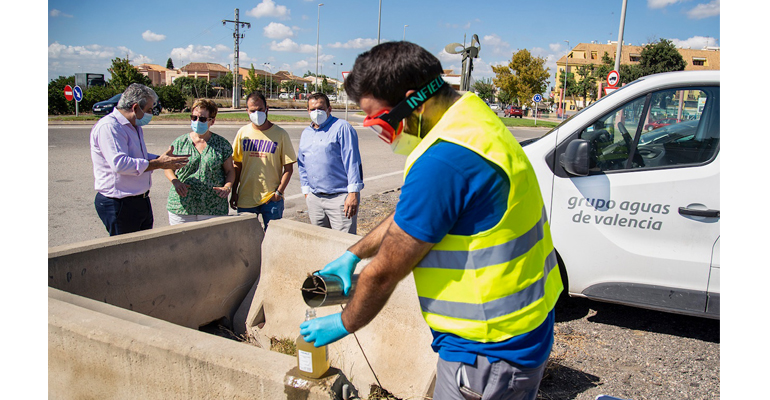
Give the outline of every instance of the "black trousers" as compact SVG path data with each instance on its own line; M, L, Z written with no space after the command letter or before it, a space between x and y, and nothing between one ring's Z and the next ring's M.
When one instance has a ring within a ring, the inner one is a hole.
M97 213L111 236L139 231L153 228L154 220L148 190L148 192L142 195L133 196L122 198L110 198L97 193L94 203Z

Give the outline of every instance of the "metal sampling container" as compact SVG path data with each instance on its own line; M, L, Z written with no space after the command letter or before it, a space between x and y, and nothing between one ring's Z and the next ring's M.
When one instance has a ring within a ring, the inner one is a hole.
M308 306L313 308L341 304L346 304L352 296L355 290L358 277L358 273L351 276L351 287L347 296L343 296L343 286L342 281L338 276L324 275L318 275L314 273L308 276L301 288L303 299Z

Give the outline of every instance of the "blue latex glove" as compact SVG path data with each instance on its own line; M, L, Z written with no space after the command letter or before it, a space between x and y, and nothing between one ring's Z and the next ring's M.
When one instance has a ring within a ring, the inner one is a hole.
M318 275L330 275L340 277L343 283L343 295L348 296L351 285L351 277L356 266L361 260L360 258L350 251L346 251L344 254L335 260L327 264L323 269L316 273Z
M300 332L306 342L311 343L316 347L320 347L334 342L343 338L349 334L342 322L341 313L337 313L332 315L313 319L303 322L300 326Z

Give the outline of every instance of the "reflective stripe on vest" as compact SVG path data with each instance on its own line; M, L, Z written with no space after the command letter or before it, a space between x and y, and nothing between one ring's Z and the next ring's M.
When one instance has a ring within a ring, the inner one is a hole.
M547 217L543 208L540 221L525 234L515 239L495 246L468 251L431 250L423 259L417 268L473 269L477 269L506 262L524 255L541 240L544 238L544 226L547 222Z
M483 321L504 316L518 311L540 299L545 295L545 284L550 272L557 264L557 260L554 249L546 259L544 267L544 274L541 279L530 285L523 290L505 297L480 304L455 302L432 299L424 297L418 297L423 312L438 314L450 317L470 320Z

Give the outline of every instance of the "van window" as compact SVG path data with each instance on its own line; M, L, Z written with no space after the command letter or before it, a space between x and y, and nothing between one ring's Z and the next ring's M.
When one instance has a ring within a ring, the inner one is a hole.
M579 137L588 141L590 145L590 165L592 174L608 171L645 169L701 164L710 161L716 153L719 145L719 87L698 88L669 89L652 93L646 96L638 98L602 116L581 132Z

